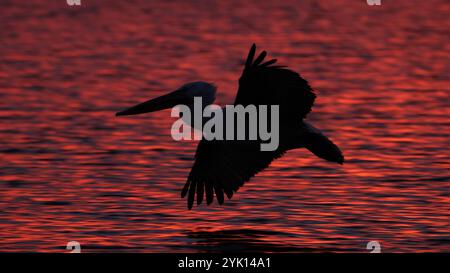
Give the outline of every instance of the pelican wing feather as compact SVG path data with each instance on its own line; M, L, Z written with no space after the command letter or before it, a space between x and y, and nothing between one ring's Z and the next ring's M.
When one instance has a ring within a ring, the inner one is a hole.
M273 160L283 155L284 151L280 150L261 152L259 142L255 141L235 141L201 140L197 148L195 157L195 161L181 194L182 198L188 195L188 208L191 209L196 195L197 205L201 204L205 196L208 205L212 203L215 195L219 204L223 204L225 194L230 200L235 192L255 175L270 165Z
M316 96L307 81L297 73L283 66L272 65L278 60L274 59L262 63L267 54L264 50L253 62L257 46L253 44L248 55L244 70L239 80L239 87L234 104L237 105L280 105L281 117L289 118L302 119L311 111Z

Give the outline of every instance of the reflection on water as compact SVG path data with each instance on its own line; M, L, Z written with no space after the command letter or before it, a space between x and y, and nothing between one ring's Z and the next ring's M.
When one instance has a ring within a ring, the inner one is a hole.
M192 245L200 251L213 252L259 252L263 251L268 252L283 252L294 251L297 249L293 246L289 246L289 243L276 242L270 241L265 241L264 238L273 236L273 238L284 234L280 233L281 232L259 230L245 229L227 230L212 231L205 231L189 232L187 237L194 239L195 243Z
M449 2L444 0L383 2L382 7L370 7L363 1L256 1L143 1L84 1L82 7L68 7L64 1L7 1L0 3L0 201L0 251L65 251L66 242L74 240L80 242L83 251L138 251L153 252L176 251L266 251L271 252L364 251L367 241L380 241L383 252L428 251L450 251L449 155L448 151L449 127ZM300 72L317 89L318 99L309 120L328 134L342 149L348 161L342 166L321 161L304 150L292 151L248 183L224 206L201 206L187 212L185 200L179 200L179 192L191 167L196 142L177 143L170 138L170 111L119 119L113 113L125 107L159 95L186 82L196 80L214 81L219 87L218 104L232 103L245 56L252 41L268 50L272 57Z
M295 234L286 234L282 232L251 229L234 229L230 230L222 229L223 230L211 231L193 231L187 233L188 237L194 241L191 248L201 252L211 252L215 253L220 252L265 252L276 253L299 252L319 252L333 251L333 249L326 249L325 247L321 249L307 248L300 248L289 243L289 237L295 237Z

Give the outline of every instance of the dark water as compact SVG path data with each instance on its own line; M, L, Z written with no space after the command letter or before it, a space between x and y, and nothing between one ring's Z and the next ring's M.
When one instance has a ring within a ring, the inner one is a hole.
M82 251L135 251L156 252L179 251L298 251L305 252L338 251L366 252L367 241L380 241L383 252L450 251L450 153L449 51L450 5L446 0L411 1L382 1L381 7L371 7L362 1L205 1L82 1L82 7L68 7L64 1L22 1L2 0L0 7L0 251L42 251L65 252L66 242L75 240L81 243ZM188 81L203 80L215 82L219 88L218 104L225 104L233 101L244 58L252 42L268 50L271 56L301 73L317 89L318 99L309 120L333 139L344 151L347 161L342 167L322 161L305 150L292 151L248 183L225 205L199 206L188 212L178 194L192 165L196 142L175 143L170 136L170 111L120 119L113 117L116 111L171 90Z

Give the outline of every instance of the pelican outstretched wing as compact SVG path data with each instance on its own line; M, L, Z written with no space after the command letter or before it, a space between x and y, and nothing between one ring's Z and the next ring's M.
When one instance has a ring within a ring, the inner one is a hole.
M207 204L211 203L216 195L219 204L224 203L224 194L229 198L246 182L259 172L268 167L273 160L283 155L287 148L282 146L274 151L260 151L260 141L222 141L214 140L210 141L203 139L199 144L196 152L194 164L181 194L182 197L188 196L188 209L192 208L196 194L197 196L197 204L201 204L205 195ZM311 110L315 97L310 86L298 73L281 66L274 66L275 59L263 62L267 54L264 50L254 61L256 46L253 44L248 55L243 73L239 80L239 88L234 105L280 105L280 134L284 130L292 129L292 124L287 120L293 120L295 124L300 124L300 120L306 116Z
M249 180L256 174L269 166L273 160L283 155L284 151L280 150L261 152L259 143L255 141L223 141L215 140L209 141L202 139L198 145L195 157L195 161L181 194L182 198L188 195L188 208L191 209L197 194L197 205L201 204L205 195L207 204L212 203L215 195L219 204L223 204L224 200L224 193L230 200L233 195L245 182Z
M267 54L265 50L254 60L256 49L255 43L253 44L248 55L243 73L239 80L239 87L234 104L249 105L249 104L258 105L280 105L280 118L295 118L296 121L299 118L304 118L311 110L316 96L306 80L302 78L299 74L283 66L272 65L278 60L273 59L263 63Z

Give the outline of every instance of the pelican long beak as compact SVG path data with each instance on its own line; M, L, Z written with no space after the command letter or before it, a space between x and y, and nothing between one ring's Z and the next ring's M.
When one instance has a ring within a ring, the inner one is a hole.
M187 97L182 90L179 89L170 93L142 103L136 105L132 107L117 113L116 112L116 116L134 115L139 114L158 111L161 110L173 107L180 104L188 104L189 102Z

